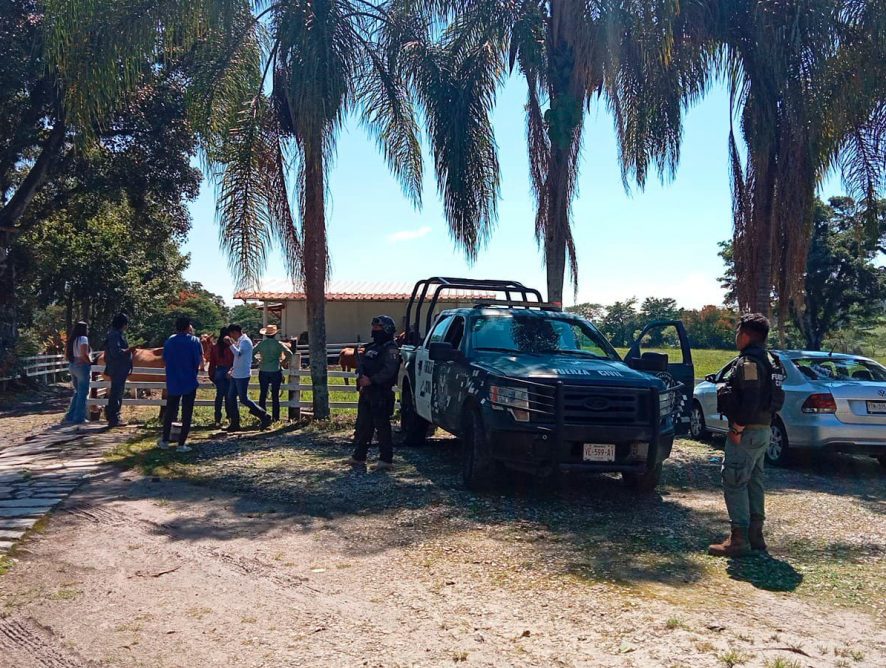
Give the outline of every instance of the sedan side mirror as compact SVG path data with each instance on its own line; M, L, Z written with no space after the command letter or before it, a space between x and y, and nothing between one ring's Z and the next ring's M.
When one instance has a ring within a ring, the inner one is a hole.
M462 357L462 352L454 348L451 343L445 342L433 342L428 345L429 358L431 361L440 362L459 361Z
M715 383L716 381L716 375L714 374L709 374L704 377L705 382Z

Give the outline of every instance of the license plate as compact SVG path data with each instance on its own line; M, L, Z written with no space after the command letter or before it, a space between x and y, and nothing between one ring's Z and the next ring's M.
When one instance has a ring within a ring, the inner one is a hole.
M586 443L583 447L583 461L607 462L614 461L615 457L615 444L598 444Z
M870 414L886 414L886 401L867 401L867 412Z

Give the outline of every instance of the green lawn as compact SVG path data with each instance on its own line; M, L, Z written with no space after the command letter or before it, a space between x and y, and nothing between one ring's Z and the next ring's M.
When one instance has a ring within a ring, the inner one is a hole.
M724 366L737 355L737 351L721 350L711 350L693 349L692 354L693 362L695 366L695 374L696 378L702 378L708 374L715 373ZM675 362L681 360L681 351L672 348L670 349L661 349L649 350L649 352L656 352L667 354L671 362ZM616 350L623 356L626 354L628 349L621 348Z

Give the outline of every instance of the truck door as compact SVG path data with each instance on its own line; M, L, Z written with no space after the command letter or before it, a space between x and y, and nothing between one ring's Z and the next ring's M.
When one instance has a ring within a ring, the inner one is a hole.
M432 405L434 423L453 433L461 429L463 416L461 409L466 398L469 379L468 365L462 360L451 360L453 361L436 362L433 372L434 376L434 391ZM456 350L464 351L465 329L465 317L455 315L446 331L443 341L449 343Z
M424 419L433 423L434 419L432 412L432 403L434 399L434 362L429 359L428 347L430 343L444 340L444 336L453 319L450 315L438 320L432 328L423 344L416 352L416 378L415 397L416 411Z
M644 353L655 353L664 354L668 356L667 374L658 373L667 383L671 379L682 385L677 395L678 409L675 413L675 429L678 434L688 433L693 392L695 383L693 362L686 329L682 322L678 320L667 321L655 321L646 325L626 355L626 360L630 366L635 366Z

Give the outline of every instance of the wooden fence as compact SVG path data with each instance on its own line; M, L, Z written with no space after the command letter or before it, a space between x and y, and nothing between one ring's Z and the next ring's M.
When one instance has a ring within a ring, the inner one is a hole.
M281 395L280 406L287 409L289 419L299 419L302 409L311 409L312 401L302 399L302 393L311 391L310 370L301 369L301 356L297 353L293 358L290 368L283 369L284 381L281 385ZM132 370L132 374L156 376L157 380L151 381L126 381L126 391L133 391L134 397L124 395L123 406L166 406L166 400L162 398L138 398L138 390L166 390L165 369L159 368L136 367ZM100 374L105 370L103 365L93 365L91 368L90 395L86 405L98 408L107 405L106 393L111 384L109 380L104 380ZM356 380L357 374L352 372L328 370L328 378L340 378L355 379L353 383L348 385L328 384L329 392L357 393ZM330 410L356 409L358 404L356 395L353 401L329 401ZM215 385L205 376L200 376L199 389L215 389ZM214 399L197 399L194 406L214 406ZM257 378L258 369L252 369L252 377ZM249 387L257 387L257 381Z
M63 355L36 355L38 356L24 357L19 360L22 366L21 372L14 376L0 377L0 381L7 381L17 379L22 377L33 378L38 378L55 377L59 375L68 373L68 364Z

